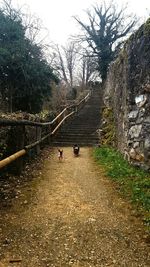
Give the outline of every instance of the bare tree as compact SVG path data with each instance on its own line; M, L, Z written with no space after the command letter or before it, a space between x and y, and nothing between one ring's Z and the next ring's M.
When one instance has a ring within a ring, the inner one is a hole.
M79 73L79 83L80 83L82 88L88 88L88 84L90 80L96 80L97 76L98 76L97 65L94 58L92 57L87 49L83 49L82 56L80 60L81 61L81 65Z
M50 54L51 60L51 64L53 67L56 73L57 73L61 80L65 82L68 87L69 85L69 79L67 74L66 63L64 55L64 51L62 47L59 47L59 45L53 45L52 48L52 53Z
M46 51L49 47L48 42L49 44L48 35L48 31L43 25L42 20L35 15L31 14L28 5L18 6L18 4L16 8L14 8L13 4L13 0L2 0L3 6L2 10L3 10L5 14L9 16L12 20L20 20L24 28L26 36L33 44L37 44L38 45L43 49L44 53L46 53Z
M74 43L73 41L69 41L67 46L63 47L61 47L57 45L52 46L51 58L50 60L51 64L60 78L63 82L63 86L65 84L68 89L68 92L73 95L74 93L72 92L74 92L78 94L81 88L83 90L88 88L88 85L90 80L95 81L97 77L98 73L97 68L97 64L89 51L78 44L80 43Z
M132 31L137 21L136 17L131 15L125 15L126 13L127 6L119 8L117 4L113 1L108 5L104 0L100 6L94 5L92 10L87 10L86 12L88 20L87 24L79 18L74 16L75 19L80 25L84 33L82 37L82 41L86 41L92 52L96 60L98 65L98 69L100 73L103 82L106 78L108 66L113 59L116 53L121 46L122 42L127 35Z
M64 46L54 45L52 48L53 53L51 53L51 62L53 67L57 73L59 73L60 78L65 82L67 86L71 88L72 87L75 85L75 78L74 80L75 74L77 61L78 55L78 49L74 43L72 42L71 42L66 46Z
M70 42L68 46L63 48L64 50L65 55L66 59L66 62L69 75L70 82L70 86L73 87L73 76L75 68L76 61L77 57L78 49L75 44L74 42Z

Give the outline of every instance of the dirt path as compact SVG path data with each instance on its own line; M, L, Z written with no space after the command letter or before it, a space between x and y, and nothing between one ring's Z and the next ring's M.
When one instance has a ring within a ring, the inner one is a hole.
M134 267L139 266L150 266L150 262L148 256L149 249L144 240L142 226L141 222L134 216L133 212L128 203L121 198L115 190L111 182L106 178L101 170L93 161L91 157L91 150L88 148L81 148L81 157L77 158L73 157L71 148L64 148L65 158L63 162L58 162L56 150L53 153L44 163L43 170L40 175L36 176L33 180L21 189L19 196L15 199L12 208L1 210L0 243L1 247L0 252L0 266L15 267L21 266L24 267L44 267L48 266L63 267L71 266L75 267L114 266Z

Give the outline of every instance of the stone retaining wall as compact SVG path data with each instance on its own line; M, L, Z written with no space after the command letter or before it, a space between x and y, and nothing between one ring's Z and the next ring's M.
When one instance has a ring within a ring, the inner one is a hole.
M141 26L137 32L131 36L124 46L118 57L111 65L109 71L105 89L104 102L106 106L113 109L116 134L116 146L125 156L130 161L136 165L139 165L150 169L150 18L145 24Z

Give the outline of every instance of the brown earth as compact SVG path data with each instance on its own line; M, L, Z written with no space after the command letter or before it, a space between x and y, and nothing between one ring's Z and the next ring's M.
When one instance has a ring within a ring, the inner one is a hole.
M113 266L132 267L142 266L146 267L150 266L149 249L148 245L145 241L145 232L141 220L135 216L135 212L127 201L123 199L115 189L113 183L105 177L103 170L93 161L90 148L82 148L80 157L74 157L72 153L72 148L67 147L62 150L64 150L64 158L62 162L59 162L56 149L51 153L47 150L46 154L47 158L43 162L41 170L38 169L33 171L33 178L22 185L16 185L17 193L10 206L2 206L1 210L0 225L0 267L47 267L45 266L66 267L70 266L75 267Z

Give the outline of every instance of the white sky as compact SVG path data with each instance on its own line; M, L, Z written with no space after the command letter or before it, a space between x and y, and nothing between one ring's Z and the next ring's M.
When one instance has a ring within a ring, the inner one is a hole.
M36 14L42 21L44 26L49 30L50 40L55 41L53 42L64 44L69 36L70 35L79 32L79 26L71 16L77 15L81 18L85 14L83 10L85 10L90 7L94 4L97 3L97 4L101 2L100 0L41 0L12 0L12 3L18 3L20 7L25 4L28 6L32 14ZM124 3L128 2L128 6L132 12L136 13L138 16L142 16L148 17L148 13L150 16L150 0L127 0L129 1L123 0L115 0L119 3ZM1 4L2 0L0 0ZM108 1L110 0L106 0L106 2Z

